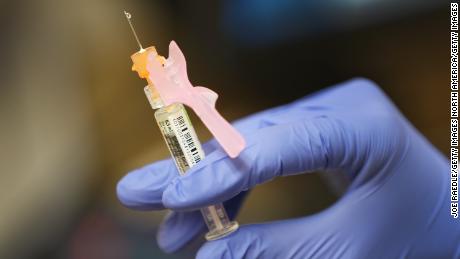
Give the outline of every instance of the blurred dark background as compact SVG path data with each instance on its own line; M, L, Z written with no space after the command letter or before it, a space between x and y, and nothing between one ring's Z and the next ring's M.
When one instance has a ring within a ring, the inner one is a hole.
M449 5L443 1L350 0L336 1L259 0L181 1L63 0L20 1L0 1L0 67L0 258L191 258L203 240L199 240L180 253L168 256L159 250L155 241L155 231L165 212L136 212L123 208L116 199L115 184L129 170L168 156L142 89L145 83L131 71L130 55L138 50L122 11L129 10L144 46L155 45L160 53L166 54L169 41L175 39L186 55L192 82L208 87L219 93L218 108L225 117L232 120L270 107L286 103L328 86L357 76L366 77L378 83L420 131L444 153L448 151L449 67ZM318 174L308 174L278 179L258 187L249 196L237 220L243 224L308 215L324 209L335 201L340 193ZM203 141L211 135L197 122L197 131Z

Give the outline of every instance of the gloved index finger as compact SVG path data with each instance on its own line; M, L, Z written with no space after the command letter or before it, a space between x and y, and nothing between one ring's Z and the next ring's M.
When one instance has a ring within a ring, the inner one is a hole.
M174 162L172 159L165 159L135 170L129 173L120 180L117 185L117 195L120 201L126 206L133 209L144 210L156 210L165 208L162 201L163 192L173 179L177 177L179 174Z

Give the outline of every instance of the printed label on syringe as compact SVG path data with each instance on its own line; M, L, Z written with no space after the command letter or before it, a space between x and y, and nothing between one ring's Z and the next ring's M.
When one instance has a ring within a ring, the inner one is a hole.
M171 124L171 127L175 134L189 166L191 167L196 164L204 158L204 153L199 142L195 132L185 112L181 111L174 115L169 117L169 120Z
M167 145L181 174L185 173L185 172L189 167L188 163L182 150L178 140L173 130L172 131L171 123L167 118L166 120L158 121L158 124Z

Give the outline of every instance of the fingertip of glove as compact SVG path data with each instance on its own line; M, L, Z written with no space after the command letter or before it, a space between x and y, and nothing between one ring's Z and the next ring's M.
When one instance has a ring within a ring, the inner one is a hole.
M177 242L173 242L172 240L164 238L161 238L158 234L156 239L158 247L164 252L168 254L170 254L178 251L182 246L182 244Z
M198 235L203 232L205 228L205 224L203 220L199 211L187 212L177 212L173 211L168 214L160 226L157 233L157 244L164 252L168 253L172 253L176 252L186 245Z
M117 196L120 202L125 206L129 208L142 210L149 209L160 209L164 208L161 202L162 195L168 184L176 177L176 173L171 166L171 161L162 161L134 170L125 175L117 184L116 189Z
M117 183L116 188L116 192L118 199L123 205L127 205L128 201L124 198L126 198L125 193L125 188L124 184L122 180L121 180Z
M116 190L117 196L119 201L125 206L129 208L135 208L137 204L135 201L134 197L138 196L134 194L128 179L129 174L124 177L117 183Z
M159 228L156 236L156 240L159 247L163 252L167 253L171 253L176 252L179 248L179 244L173 240L169 237L168 232L170 232L170 227L171 223L169 223L174 216L175 212L171 212L166 215L166 216Z

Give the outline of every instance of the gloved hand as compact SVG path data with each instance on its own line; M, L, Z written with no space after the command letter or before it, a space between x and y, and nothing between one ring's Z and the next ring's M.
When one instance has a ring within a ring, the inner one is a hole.
M165 251L175 251L204 229L200 213L192 211L204 206L230 200L232 213L236 211L241 200L241 193L257 185L278 177L319 170L332 170L346 175L351 181L346 193L331 207L312 216L275 222L242 226L238 231L224 238L206 243L197 254L198 258L437 258L460 258L460 223L450 216L449 167L447 159L420 134L403 116L379 88L369 80L355 79L299 100L293 103L256 114L237 122L236 126L246 137L247 147L237 159L231 159L212 141L206 148L213 149L206 158L194 167L184 176L180 178L172 160L162 161L130 173L121 180L117 188L119 198L126 206L136 209L156 209L169 208L175 211L165 221L158 234L158 242Z

